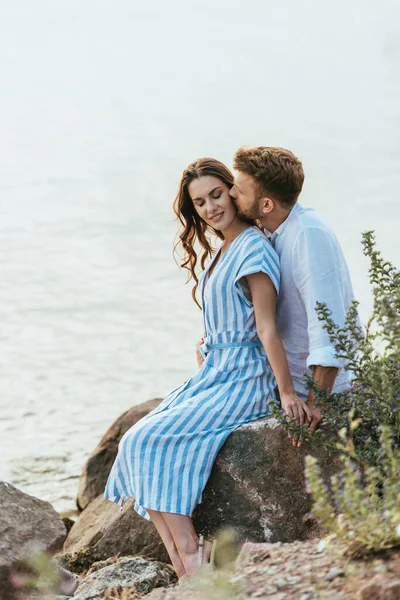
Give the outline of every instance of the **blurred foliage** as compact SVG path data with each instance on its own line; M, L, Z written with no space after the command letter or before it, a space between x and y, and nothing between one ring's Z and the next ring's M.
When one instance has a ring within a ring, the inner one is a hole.
M316 459L308 455L306 461L306 475L309 490L313 497L313 513L323 524L325 528L343 542L349 557L361 556L370 552L384 550L400 545L400 451L394 447L391 433L387 425L380 428L380 451L376 466L370 465L361 470L352 437L360 424L360 420L352 420L350 415L348 428L340 430L338 446L343 467L340 473L332 477L330 491L324 483Z
M10 578L10 582L16 592L18 600L28 600L32 598L50 599L54 598L54 594L65 594L70 595L75 591L77 584L77 578L66 570L61 568L44 552L34 552L24 566L11 574Z

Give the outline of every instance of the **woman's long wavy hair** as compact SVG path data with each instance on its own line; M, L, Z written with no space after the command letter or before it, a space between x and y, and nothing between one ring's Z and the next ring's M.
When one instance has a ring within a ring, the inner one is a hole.
M201 219L196 211L188 190L190 183L195 179L205 176L213 176L219 179L230 188L233 186L233 176L230 170L221 162L212 158L202 158L193 162L184 170L177 195L173 205L174 211L182 227L178 233L178 240L174 247L174 254L178 254L177 249L181 245L183 249L183 260L179 263L181 268L187 269L189 273L187 283L191 280L195 282L192 292L192 296L197 305L201 308L196 296L198 284L198 277L196 272L199 256L195 249L197 239L203 251L200 257L200 267L204 271L206 260L212 255L213 249L206 233L214 234L221 239L225 239L220 231L214 229Z

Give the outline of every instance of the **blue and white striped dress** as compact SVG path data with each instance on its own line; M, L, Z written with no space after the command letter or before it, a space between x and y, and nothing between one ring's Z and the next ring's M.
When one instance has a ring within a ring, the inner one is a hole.
M149 520L146 508L190 516L199 502L219 450L232 431L244 423L263 417L269 413L268 401L275 398L275 379L264 350L257 335L253 305L240 281L243 276L259 272L268 273L278 293L279 287L279 258L264 234L254 227L248 227L236 238L217 263L210 278L208 272L213 261L202 275L199 287L202 298L205 335L205 361L195 376L168 395L158 407L134 425L121 439L118 453L106 486L105 497L118 503L129 497L135 497L135 511Z

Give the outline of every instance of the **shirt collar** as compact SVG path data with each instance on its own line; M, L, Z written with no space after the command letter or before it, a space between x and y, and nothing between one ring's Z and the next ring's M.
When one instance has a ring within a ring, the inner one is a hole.
M266 230L266 234L272 243L275 243L276 239L278 235L281 235L288 223L294 214L295 214L303 207L298 203L297 202L291 210L287 217L275 231L271 233Z

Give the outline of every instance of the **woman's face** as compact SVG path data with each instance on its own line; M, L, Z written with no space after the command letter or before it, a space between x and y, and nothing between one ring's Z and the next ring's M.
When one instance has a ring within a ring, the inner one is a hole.
M217 230L224 230L233 222L237 215L237 210L235 205L229 194L230 188L221 180L214 176L204 176L195 179L189 184L188 189L189 193L196 211L200 217L210 226Z

